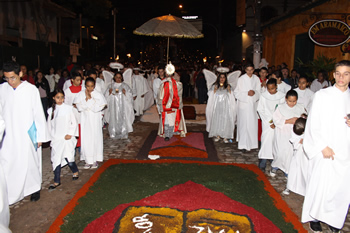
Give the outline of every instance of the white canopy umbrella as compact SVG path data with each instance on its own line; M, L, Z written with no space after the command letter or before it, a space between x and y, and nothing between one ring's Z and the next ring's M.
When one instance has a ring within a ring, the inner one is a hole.
M159 16L148 21L134 31L134 34L141 35L149 36L153 36L168 37L167 48L167 62L168 64L169 50L169 42L170 38L186 38L193 39L202 38L205 36L201 32L197 30L194 26L187 21L181 18L170 15Z

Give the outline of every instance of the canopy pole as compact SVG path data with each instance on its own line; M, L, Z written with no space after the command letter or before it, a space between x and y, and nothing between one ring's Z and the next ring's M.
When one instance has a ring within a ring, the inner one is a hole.
M169 43L170 37L168 37L167 44L167 62L166 62L168 65L169 55Z

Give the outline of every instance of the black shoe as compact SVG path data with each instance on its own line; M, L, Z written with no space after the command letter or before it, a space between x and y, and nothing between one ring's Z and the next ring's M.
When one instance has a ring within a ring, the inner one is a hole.
M328 224L329 230L333 233L339 233L340 231L340 229L335 228L329 225Z
M322 232L322 228L320 223L318 220L317 222L311 221L309 227L310 225L310 229L314 232Z
M36 192L31 195L31 199L29 199L33 202L35 202L39 200L40 198L40 190Z
M169 137L165 137L164 141L169 141L171 139Z
M48 189L51 190L56 188L62 184L60 183L56 184L51 184Z
M246 149L242 149L241 151L242 153L246 153L248 151Z

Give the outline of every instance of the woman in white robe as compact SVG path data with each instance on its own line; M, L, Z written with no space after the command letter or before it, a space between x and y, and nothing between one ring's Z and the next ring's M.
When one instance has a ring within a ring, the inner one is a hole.
M94 90L95 86L95 80L92 78L86 78L85 85L86 89L78 94L75 98L73 102L81 114L81 160L85 160L85 164L84 169L96 169L98 166L98 161L101 162L103 161L103 138L102 125L103 127L102 119L103 115L102 111L106 108L107 103L104 96L100 93Z
M272 117L275 110L278 105L285 102L285 94L281 92L277 91L277 81L274 79L269 79L266 85L266 91L261 94L257 110L259 114L262 124L261 146L258 154L259 160L259 168L264 171L266 167L266 161L273 159L272 151L272 147L274 136L274 131L275 126L272 121Z
M300 104L302 104L308 113L310 111L314 94L315 93L308 88L307 87L307 79L304 77L300 77L298 81L298 88L293 89L298 93L298 99L297 103Z
M105 95L107 102L108 108L108 114L105 115L105 119L108 123L108 130L111 138L120 139L128 139L128 133L133 132L133 128L132 125L134 121L135 117L133 107L133 102L132 91L130 87L123 81L122 73L117 72L114 77L114 82L109 85L106 91Z
M291 136L292 129L295 122L301 115L306 113L302 105L297 104L297 94L293 89L287 92L285 99L287 103L279 105L273 114L273 122L276 127L275 132L273 146L273 151L272 151L274 159L271 165L272 169L270 173L271 176L274 177L278 169L282 170L287 176L289 169L290 163L293 153L293 148L289 140Z
M208 102L206 110L206 115L207 125L206 129L209 133L209 138L214 137L214 141L219 141L221 137L225 143L229 143L228 139L233 139L233 135L235 124L235 112L236 104L234 96L230 86L227 82L226 74L220 74L217 79L217 81L213 84L208 93Z
M51 160L54 172L54 184L50 185L49 189L54 189L61 184L60 179L61 167L62 167L68 164L69 167L73 173L73 180L78 179L78 169L75 162L75 149L77 142L76 136L79 136L78 131L78 124L75 117L73 110L73 106L70 106L64 103L64 92L60 90L56 90L53 95L54 102L53 106L48 111L48 119L47 121L48 129L51 141Z

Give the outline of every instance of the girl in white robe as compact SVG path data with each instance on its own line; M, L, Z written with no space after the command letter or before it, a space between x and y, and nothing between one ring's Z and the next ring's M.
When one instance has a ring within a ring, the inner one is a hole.
M290 163L293 153L293 148L289 140L291 136L292 129L295 122L301 115L306 113L302 105L297 104L298 95L295 90L291 90L287 92L285 99L287 103L279 105L273 114L273 122L276 127L275 132L273 146L273 151L272 151L274 159L271 165L272 169L269 174L273 177L275 176L278 169L282 170L287 177L289 170Z
M102 130L103 122L102 123L103 111L107 104L104 96L100 93L94 90L95 86L95 80L92 78L87 78L85 81L85 85L86 89L78 94L75 98L73 102L78 110L81 114L81 160L85 160L85 164L84 169L94 169L98 168L98 161L101 162L103 161L103 134Z
M134 121L135 117L133 107L133 103L132 90L127 84L123 82L123 74L119 72L114 75L114 82L109 85L106 91L105 96L107 101L108 109L108 114L105 115L105 119L108 123L108 130L111 138L120 139L128 139L128 133L133 132L133 128L132 125Z
M306 119L302 117L295 121L293 128L292 136L290 142L292 143L294 151L293 152L293 157L292 157L289 171L287 185L287 189L282 192L285 194L289 195L289 190L300 195L304 196L305 194L307 178L308 164L309 164L308 159L304 151L303 146L303 140L304 136L303 134L305 129L306 123Z
M235 124L235 118L234 111L235 113L236 104L234 96L230 86L227 82L226 74L220 74L214 84L210 89L208 93L208 102L206 110L206 114L207 126L206 128L209 133L209 138L214 137L214 141L218 141L223 138L224 143L229 143L228 139L233 139L233 135Z
M272 121L272 117L275 110L278 105L285 102L285 97L284 93L277 91L277 81L274 79L269 79L266 85L266 91L261 94L257 110L261 119L262 124L261 146L258 154L259 160L259 168L265 172L266 164L267 160L273 160L272 150L272 146L274 137L274 132L275 126Z
M298 81L298 88L294 89L298 94L298 99L297 103L303 105L307 112L309 112L312 104L312 100L313 98L314 92L307 88L307 79L304 77L300 77Z
M48 109L48 119L47 121L48 129L51 141L51 160L54 172L54 184L50 185L49 189L54 189L61 184L60 179L61 167L62 167L68 164L69 167L73 173L73 180L77 180L79 178L77 165L76 165L74 156L75 154L75 149L77 142L76 136L79 136L78 131L78 125L75 116L73 112L73 106L70 106L64 103L64 92L61 90L56 90L53 94L53 106Z

